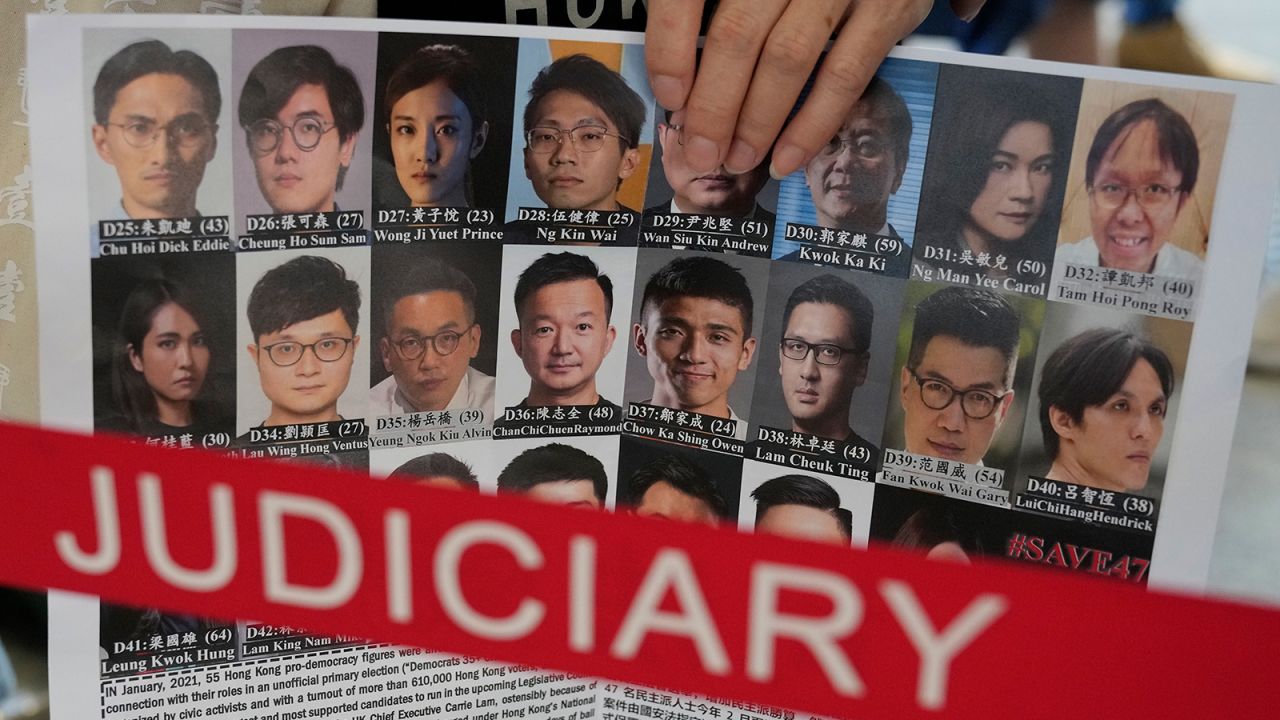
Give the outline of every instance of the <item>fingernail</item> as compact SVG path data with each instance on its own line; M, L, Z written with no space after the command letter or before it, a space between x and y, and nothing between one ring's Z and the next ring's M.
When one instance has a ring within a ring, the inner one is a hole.
M775 148L770 166L770 175L775 180L780 180L799 169L805 160L805 152L800 148L793 145L786 145Z
M961 18L965 23L970 23L976 18L979 13L980 9L972 11L965 16Z
M732 174L744 174L754 169L759 163L759 155L753 148L740 139L734 139L724 163L725 169Z
M686 160L691 168L699 172L708 172L718 167L720 163L719 148L715 142L703 136L694 135L686 137L684 148Z
M684 85L679 79L672 76L656 75L649 78L655 98L666 107L673 110L679 107L668 107L667 102L676 102L682 100L684 96Z

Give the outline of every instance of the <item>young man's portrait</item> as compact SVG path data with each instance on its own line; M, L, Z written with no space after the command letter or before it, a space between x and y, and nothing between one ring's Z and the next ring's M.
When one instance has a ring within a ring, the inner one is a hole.
M746 426L741 422L747 415L754 375L744 375L744 383L737 383L739 375L750 369L757 351L758 332L754 298L765 296L763 265L748 258L677 255L652 271L647 270L653 263L673 256L665 251L642 251L642 259L649 260L636 277L646 277L639 301L630 339L637 361L634 365L642 364L649 381L634 373L635 391L627 394L643 403L738 421L739 434L745 435Z
M490 297L481 298L471 274L476 274L485 287L497 281L498 257L497 248L467 255L421 252L423 246L377 247L373 261L375 284L375 307L379 329L376 352L382 372L375 372L369 395L369 415L380 416L443 410L482 409L492 419L494 391L492 344L486 336L494 333L492 308L476 308L481 299L488 304ZM469 260L470 273L458 269L459 260ZM487 359L478 357L488 347Z
M1019 355L1022 321L1017 310L1002 295L985 289L948 286L921 300L914 310L910 347L899 377L903 448L911 453L971 464L981 463L1014 402L1014 379Z
M1085 81L1063 222L1055 259L1055 277L1066 263L1193 279L1199 278L1209 242L1208 236L1225 131L1230 119L1231 103L1229 96Z
M115 179L110 197L95 198L94 219L127 218L135 219L190 218L227 211L230 184L205 194L211 200L201 209L200 192L209 164L217 157L223 100L222 81L214 64L225 65L229 44L202 39L195 50L180 41L172 44L156 39L142 39L122 45L117 34L107 48L106 36L93 37L86 45L86 58L109 53L93 72L91 143L96 154ZM90 193L96 196L99 180L107 180L99 168L91 168ZM228 180L224 169L218 180Z
M369 139L363 131L370 111L365 89L371 81L375 47L358 47L350 39L328 34L309 33L304 45L297 33L247 31L236 36L246 38L246 57L262 53L242 77L236 111L244 145L243 156L250 162L258 193L237 191L245 214L330 212L368 208L370 188ZM287 41L268 50L267 39ZM247 180L247 172L238 175Z
M651 124L654 104L643 72L642 47L607 43L581 43L568 46L545 40L528 38L520 40L515 92L515 122L511 132L511 165L508 179L507 218L515 221L520 207L633 213L637 226L643 204L652 149Z
M608 500L609 478L604 465L598 457L577 446L558 442L553 442L536 446L522 451L507 463L497 476L497 489L500 494L517 494L541 502L595 510L605 509Z
M737 456L700 450L632 436L623 436L620 440L618 486L619 507L635 515L675 521L714 525L735 520L739 501L742 460Z
M582 406L607 407L618 413L622 387L623 354L613 355L617 333L614 316L628 316L635 251L619 248L576 248L572 251L546 252L544 247L506 247L503 287L513 288L503 312L502 328L510 328L505 345L511 352L506 356L520 364L503 373L500 407Z
M244 303L248 333L244 357L249 365L240 372L239 428L328 422L365 417L367 364L361 341L361 311L365 294L361 281L368 275L367 257L355 250L294 253L284 261L277 252L254 254L239 258L238 273L245 286L252 286ZM355 368L358 387L347 392ZM260 392L253 393L254 378Z
M755 504L754 517L754 533L772 535L795 539L847 547L851 545L853 537L853 515L851 510L841 506L841 496L830 483L808 474L791 474L772 478L760 484L749 493Z

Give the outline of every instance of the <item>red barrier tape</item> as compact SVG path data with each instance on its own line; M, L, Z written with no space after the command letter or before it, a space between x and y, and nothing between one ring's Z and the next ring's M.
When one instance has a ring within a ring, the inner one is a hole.
M954 566L886 550L853 551L697 527L374 480L359 475L45 431L0 423L0 445L9 464L0 483L0 583L94 593L116 601L291 625L845 717L899 718L1268 717L1280 701L1272 670L1280 649L1280 613L1244 606L1146 593L1128 586L1000 565Z

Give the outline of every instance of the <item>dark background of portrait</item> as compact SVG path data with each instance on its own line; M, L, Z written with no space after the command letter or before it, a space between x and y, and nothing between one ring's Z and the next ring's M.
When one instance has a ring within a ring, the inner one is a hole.
M1039 335L1044 324L1045 300L1007 293L999 293L1021 317L1021 337L1013 387L1015 393L1014 400L1002 426L995 433L988 451L982 460L985 466L1006 470L1003 488L1008 489L1013 479L1027 403L1031 393L1031 378ZM901 373L909 353L916 306L926 297L946 286L944 283L908 282L897 340L897 355L891 375L890 385L895 390L888 405L882 449L902 449L905 443L903 429L904 415L900 399ZM913 381L908 392L918 392L918 386Z
M482 329L479 352L469 365L488 375L495 376L499 309L496 296L489 290L499 286L501 269L501 247L487 243L417 243L396 245L386 244L374 246L371 253L372 280L370 313L370 388L392 374L383 365L380 345L386 331L384 319L389 296L402 276L414 273L422 262L430 258L447 264L468 276L476 287L475 319Z
M913 242L922 178L931 126L938 64L894 58L886 58L876 74L887 83L902 97L911 115L913 125L909 156L901 186L888 200L887 219L909 248ZM778 220L774 235L773 258L781 257L797 249L799 245L795 240L785 240L786 222L817 225L817 216L805 176L805 167L801 168L780 181L777 206ZM803 102L806 94L802 94L799 102Z
M341 210L364 210L367 227L370 223L371 147L370 137L376 132L373 97L376 39L372 34L340 31L251 30L233 30L233 94L226 100L234 128L233 141L227 149L233 156L235 188L234 193L238 232L244 232L243 216L272 213L256 181L253 159L247 146L245 130L239 126L238 117L240 98L246 78L256 63L278 48L300 45L317 45L329 51L339 65L344 65L354 73L363 95L365 114L364 124L358 134L353 156L341 189L335 194L335 202Z
M1034 365L1035 375L1029 396L1017 477L1011 488L1016 492L1025 491L1029 475L1043 476L1053 462L1046 454L1040 425L1038 392L1042 368L1049 355L1068 339L1089 329L1106 327L1127 330L1147 339L1167 354L1174 369L1174 389L1168 401L1163 436L1152 458L1148 482L1144 489L1131 493L1157 499L1161 497L1178 414L1180 393L1185 371L1193 325L1182 321L1123 312L1097 306L1060 303L1049 303L1039 349Z
M1007 557L1008 543L1015 534L1043 538L1046 557L1055 542L1093 549L1096 553L1111 553L1110 565L1128 556L1150 560L1154 538L1125 530L1046 517L1026 512L1003 509L954 498L948 498L912 489L886 485L877 485L870 532L871 544L886 544L891 542L901 527L917 509L936 503L950 512L962 530L977 536L982 546L982 557L1014 563L1023 567L1041 566L1062 571L1060 566ZM1100 577L1081 571L1074 571L1076 577ZM1091 567L1091 557L1081 567ZM1117 577L1112 582L1123 581Z
M659 123L665 123L665 110L658 105L653 118L651 141L653 152L653 158L650 164L645 200L645 207L668 206L674 195L672 188L668 184L662 163L663 153L659 135ZM769 177L756 197L759 205L769 211L775 211L778 200L778 182Z
M849 417L851 426L860 436L872 443L878 443L883 431L886 404L895 394L897 386L894 382L894 345L901 313L905 284L899 279L869 273L853 272L796 263L776 263L771 271L768 301L757 363L758 368L749 439L757 438L756 428L762 425L785 430L791 429L792 417L781 395L779 348L783 330L783 315L788 297L802 282L829 273L856 286L868 297L874 309L868 369L865 382L854 391Z
M632 491L631 477L638 469L660 457L672 455L703 468L710 476L725 502L725 513L720 519L730 524L735 520L741 484L742 458L722 453L705 451L667 443L627 436L620 438L618 473L617 510L627 511Z
M200 298L205 324L201 326L210 350L210 363L199 399L213 403L218 417L234 418L236 377L234 317L235 299L235 257L228 253L202 253L198 254L109 257L95 259L91 264L93 383L93 401L95 420L98 425L119 412L112 395L112 359L124 342L118 330L123 303L139 281L153 278L166 279L184 287L191 298ZM47 328L45 332L56 332L57 328Z
M713 256L740 270L745 278L753 299L753 319L752 336L757 339L756 353L747 369L739 372L728 394L729 405L744 422L749 420L755 380L759 366L763 321L769 310L766 305L770 266L770 260L734 255ZM678 257L679 253L666 249L639 249L636 264L635 283L630 322L626 328L626 349L628 354L625 402L644 402L652 397L654 384L646 366L646 359L635 352L633 326L640 321L642 299L645 285L658 269ZM621 342L622 328L620 324L619 331Z
M1042 262L1045 268L1045 290L1057 242L1057 233L1071 158L1071 144L1083 81L1079 79L984 68L944 65L939 69L935 116L926 164L916 232L915 255L923 258L922 246L955 247L959 240L958 235L943 235L951 217L968 212L968 207L958 208L953 204L970 191L958 182L965 173L965 167L947 163L948 138L974 136L992 121L982 108L997 107L1004 99L1035 94L1038 102L1048 103L1042 111L1052 119L1051 132L1063 145L1054 148L1053 178L1039 220L1017 243L1023 250L1019 257ZM973 159L976 166L989 166L991 157ZM977 186L968 204L983 190Z
M373 144L373 172L372 189L374 208L407 207L411 203L397 180L389 139L389 117L384 106L388 80L399 64L420 48L435 44L458 45L470 52L485 80L482 87L488 109L489 131L484 149L472 162L469 183L474 207L495 210L500 222L506 205L506 180L511 149L511 126L514 121L514 93L517 40L513 38L493 38L473 36L393 33L381 33L378 40L377 79L373 97L375 111L370 126Z

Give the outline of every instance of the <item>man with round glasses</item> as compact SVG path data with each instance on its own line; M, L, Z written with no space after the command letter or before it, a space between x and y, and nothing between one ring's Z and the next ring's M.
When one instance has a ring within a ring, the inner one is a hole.
M921 301L916 309L909 355L901 373L900 399L904 412L905 450L911 453L976 464L981 462L1013 403L1013 382L1020 340L1020 320L1015 310L999 294L983 289L953 286L938 291Z
M120 181L122 210L127 217L137 219L197 217L196 199L206 166L216 153L216 128L222 101L215 70L204 58L189 50L175 51L159 40L146 40L125 47L105 62L95 81L93 143L99 157L114 168Z
M240 97L238 116L253 163L257 182L264 198L275 213L308 213L337 211L335 196L352 161L358 134L364 122L364 99L353 71L339 64L326 49L313 45L281 47L260 60L248 74Z
M845 442L855 442L876 449L874 445L857 435L849 422L853 392L866 380L874 310L871 301L856 286L831 274L825 274L805 281L792 291L785 305L779 349L779 373L784 401L792 417L792 431Z
M805 166L805 181L810 191L819 226L897 238L899 234L887 221L887 208L890 196L900 188L908 159L912 129L911 116L903 99L888 83L874 76L860 99L849 112L836 135Z
M371 417L430 411L482 408L491 418L495 380L469 365L479 352L482 331L475 314L476 288L472 281L460 271L438 260L428 259L404 275L382 299L384 334L378 345L384 368L393 374L371 388L369 397Z
M1165 276L1199 278L1202 262L1196 254L1169 242L1179 214L1195 186L1200 165L1199 148L1193 129L1183 116L1158 99L1152 98L1129 103L1109 115L1096 132L1086 160L1085 179L1089 197L1091 237L1058 246L1054 262L1106 267Z
M635 172L641 162L638 143L646 112L644 102L619 74L592 57L580 54L561 58L540 71L532 84L523 119L525 133L524 168L538 197L552 209L608 211L631 210L618 203L616 196L620 184Z
M356 332L361 301L358 283L348 278L342 266L324 257L303 254L266 272L255 284L248 299L247 315L254 341L247 350L258 371L262 390L272 408L261 426L319 423L341 420L336 405L347 387L360 339Z

